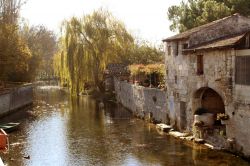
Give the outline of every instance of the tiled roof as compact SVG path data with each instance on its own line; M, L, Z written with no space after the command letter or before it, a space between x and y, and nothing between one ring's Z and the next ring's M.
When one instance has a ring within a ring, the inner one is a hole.
M223 18L209 23L203 25L198 27L193 28L182 33L180 33L171 37L167 38L163 40L165 42L172 41L176 40L187 39L193 34L197 32L205 29L208 28L213 25L217 24L233 17L237 17L241 16L238 14L234 14L234 15Z
M221 39L220 40L214 41L210 43L205 44L197 47L191 48L184 50L184 52L186 52L198 50L202 50L220 48L231 47L233 46L247 34L245 32L244 34L238 35L233 37Z

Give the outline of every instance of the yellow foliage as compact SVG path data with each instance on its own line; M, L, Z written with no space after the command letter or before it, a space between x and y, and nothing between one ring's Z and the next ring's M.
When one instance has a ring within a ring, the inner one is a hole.
M24 76L28 70L28 61L31 56L30 50L29 49L26 44L21 38L18 32L17 26L12 24L1 24L0 27L0 62L1 64L0 79L4 80L17 81L25 81L25 77Z
M108 63L113 63L119 61L124 52L126 52L124 48L127 49L129 44L134 42L132 37L127 31L124 26L120 21L116 19L107 11L101 9L92 13L93 14L86 15L82 18L78 18L74 17L69 20L64 22L62 28L62 34L60 46L61 48L56 55L54 65L57 74L62 80L66 80L71 90L72 94L77 94L83 89L85 84L91 82L93 87L101 89L103 88L102 80L104 71Z
M135 65L131 65L130 64L129 69L131 76L135 76L141 74L149 74L147 75L155 73L159 74L163 76L165 75L165 65L163 64L151 64L147 65L139 64L133 64Z

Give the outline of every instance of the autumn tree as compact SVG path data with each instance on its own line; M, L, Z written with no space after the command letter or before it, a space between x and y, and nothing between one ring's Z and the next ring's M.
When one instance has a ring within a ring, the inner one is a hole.
M187 1L182 1L180 5L176 5L169 7L168 12L168 18L172 23L170 27L171 30L174 31L179 30L177 31L182 32L195 27L208 23L227 16L231 15L235 13L239 13L243 15L248 16L250 15L250 1L248 0L189 0Z
M29 49L25 43L20 36L19 33L18 28L19 30L18 22L19 12L21 4L21 1L15 0L1 0L0 3L0 66L1 64L0 73L0 80L5 81L24 81L23 78L24 73L26 73L28 69L28 65L27 62L31 55Z
M20 9L22 4L22 0L0 0L0 18L2 23L7 24L17 24L17 23L19 16Z
M26 43L29 48L32 55L28 62L28 67L27 80L31 81L35 79L36 77L39 79L48 78L53 76L53 57L56 51L57 45L57 40L55 35L53 31L48 30L45 26L41 25L35 26L31 26L31 27L26 24L25 23L22 27L20 32L23 39Z

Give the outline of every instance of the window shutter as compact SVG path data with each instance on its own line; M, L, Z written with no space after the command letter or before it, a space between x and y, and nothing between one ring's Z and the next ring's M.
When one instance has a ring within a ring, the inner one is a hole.
M250 56L237 56L236 59L236 68L235 66L236 71L235 80L236 84L245 85L250 85Z
M250 85L250 56L246 56L245 61L245 70L246 76L245 74L246 79L245 77L246 83L246 85Z

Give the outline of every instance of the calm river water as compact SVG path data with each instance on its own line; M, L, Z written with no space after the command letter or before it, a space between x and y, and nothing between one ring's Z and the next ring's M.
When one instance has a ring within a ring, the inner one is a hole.
M94 165L101 166L160 166L190 166L194 165L207 166L244 166L249 164L240 158L226 153L213 151L202 147L194 147L172 137L158 133L154 126L137 119L133 118L129 112L120 106L109 103L105 103L105 110L99 110L96 101L88 97L81 97L78 99L70 98L66 92L56 87L51 87L45 86L37 89L35 97L36 101L32 109L25 111L21 111L1 120L1 122L16 121L21 122L20 129L10 134L10 140L11 144L9 154L0 154L6 164L16 166L22 165L33 166L90 166Z

